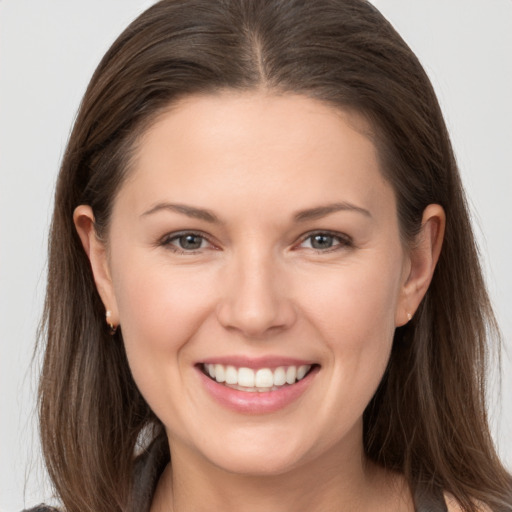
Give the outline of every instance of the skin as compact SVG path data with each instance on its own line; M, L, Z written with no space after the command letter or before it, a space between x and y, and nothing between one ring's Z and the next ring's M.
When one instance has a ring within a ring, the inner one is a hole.
M95 236L92 210L84 204L76 209L74 221L91 263L98 290L114 324L120 324L133 377L145 398L165 426L174 463L162 475L151 510L198 511L206 510L261 511L414 510L410 494L401 478L365 461L362 445L362 414L383 376L389 357L395 328L409 321L428 288L441 247L445 220L441 206L431 204L424 212L421 232L413 249L401 243L394 191L382 176L377 153L363 119L302 96L226 92L184 99L159 118L139 142L133 170L115 200L106 246ZM229 355L294 357L315 362L320 368L301 397L276 413L249 415L227 409L212 399L200 382L196 362ZM208 210L218 218L215 222L168 208L154 208L166 202ZM184 231L204 235L198 250L184 251L175 235ZM311 234L328 233L326 248L313 248ZM311 209L341 204L342 209L312 213Z

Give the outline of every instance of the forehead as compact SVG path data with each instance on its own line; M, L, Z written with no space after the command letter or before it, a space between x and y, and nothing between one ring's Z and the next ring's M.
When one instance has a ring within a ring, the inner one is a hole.
M358 114L341 110L307 96L288 94L279 95L261 92L241 93L230 91L215 94L191 96L181 100L160 115L140 139L135 152L130 180L134 200L144 192L165 195L192 194L195 200L211 203L215 198L220 205L225 200L233 201L247 192L280 205L293 196L296 203L312 201L321 202L340 200L339 194L343 192L345 200L358 199L371 202L383 187L388 187L380 171L377 152L373 142L369 124Z
M172 104L154 119L139 140L138 149L148 144L148 139L155 140L158 136L155 132L162 134L166 126L170 134L173 127L179 127L179 132L184 135L193 131L195 140L219 142L214 140L215 135L222 136L224 131L232 127L240 129L239 136L245 135L252 145L261 144L274 145L288 142L293 143L293 138L298 139L301 135L310 139L313 131L318 142L323 139L326 143L339 136L339 128L344 125L373 143L373 130L369 121L361 114L352 109L344 109L322 101L300 94L288 93L276 93L269 91L238 91L227 89L216 93L189 95ZM232 130L228 136L233 139L235 134ZM183 138L178 138L175 142L183 142ZM300 148L295 146L295 153L299 152Z

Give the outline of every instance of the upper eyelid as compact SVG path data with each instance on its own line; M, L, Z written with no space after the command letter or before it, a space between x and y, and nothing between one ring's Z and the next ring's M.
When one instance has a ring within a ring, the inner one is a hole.
M313 251L318 254L323 254L325 255L335 253L344 250L352 249L356 247L353 240L350 236L343 233L324 230L318 230L304 234L299 240L291 249L293 251L300 250ZM309 239L316 235L325 235L330 236L338 240L333 246L321 249L319 249L312 247L302 247L302 244Z
M206 233L196 230L179 230L181 231L172 232L168 233L161 237L161 241L171 240L179 238L183 236L190 235L201 237L210 242L210 237Z
M347 242L351 242L353 241L352 237L344 233L328 230L314 230L304 234L298 239L302 242L313 236L318 235L323 235L332 236L333 238L337 238L343 241Z
M214 247L219 246L211 240L211 237L203 232L195 230L182 230L180 231L172 232L168 233L159 239L158 245L164 246L169 245L174 245L170 243L178 239L183 236L189 235L198 236L204 240L210 245ZM195 251L199 251L203 249L192 250L188 251L181 249L177 247L176 249L184 252L188 252L192 253Z

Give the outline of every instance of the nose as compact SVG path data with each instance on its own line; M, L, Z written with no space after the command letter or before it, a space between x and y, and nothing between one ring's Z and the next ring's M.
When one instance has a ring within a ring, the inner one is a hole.
M272 255L252 254L235 258L231 265L226 270L225 278L222 284L222 298L219 302L217 309L217 317L219 321L226 329L237 331L247 338L264 338L290 328L296 320L296 309L290 295L290 288L287 284L282 268L280 269Z

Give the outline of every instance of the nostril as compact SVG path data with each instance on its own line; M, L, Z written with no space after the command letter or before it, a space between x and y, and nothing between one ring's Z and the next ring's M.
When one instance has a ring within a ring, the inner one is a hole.
M217 309L217 317L221 325L228 330L239 332L248 338L259 338L277 334L283 330L289 328L295 321L296 315L293 307L286 298L268 298L268 301L259 300L255 297L247 299L242 298L223 301Z

